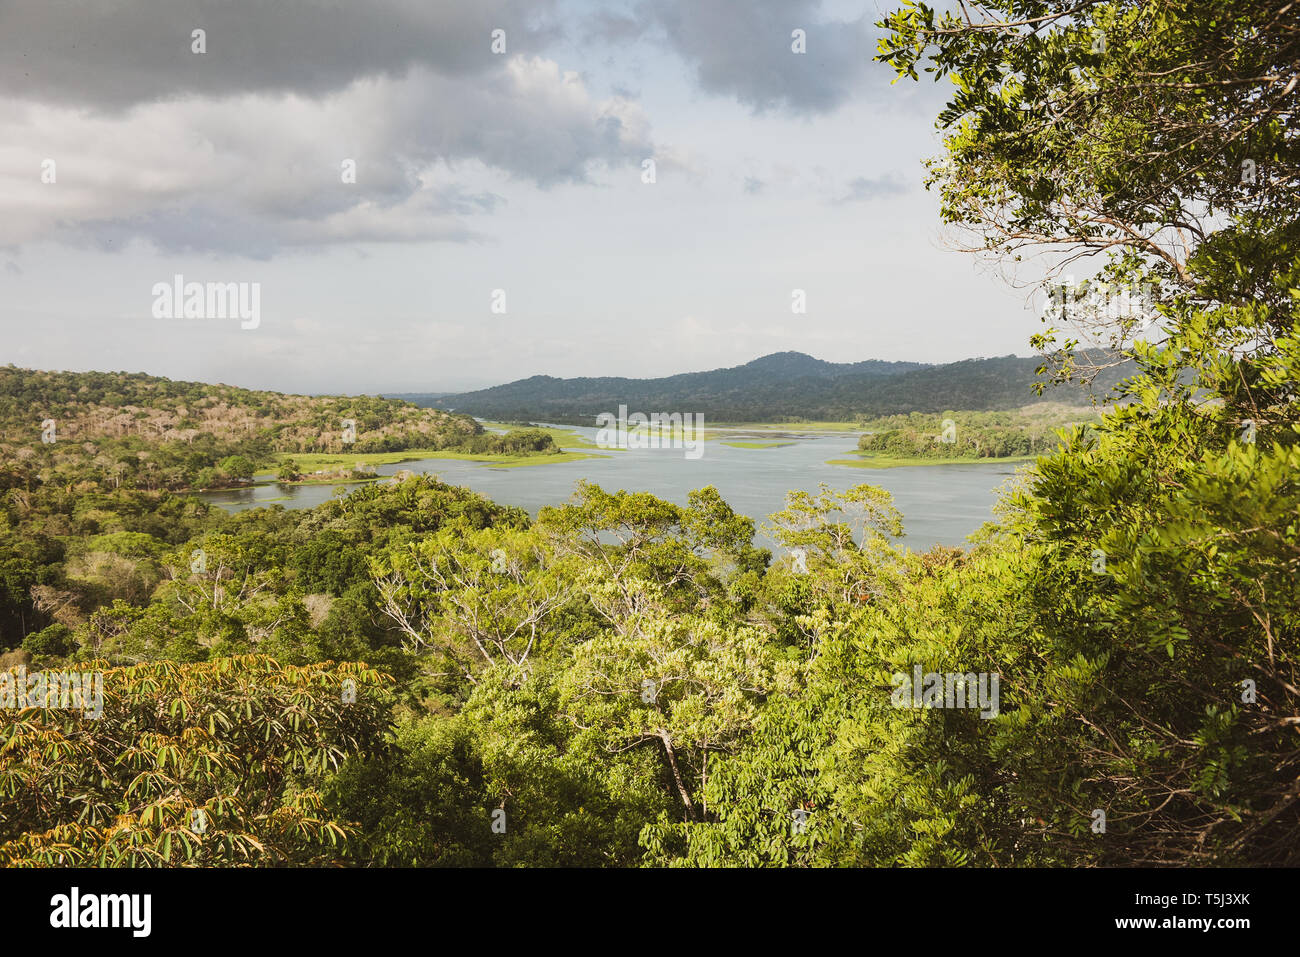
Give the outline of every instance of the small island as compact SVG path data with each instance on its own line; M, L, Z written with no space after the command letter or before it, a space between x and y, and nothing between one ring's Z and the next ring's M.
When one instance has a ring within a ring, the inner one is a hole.
M1010 411L988 412L950 411L937 414L913 413L885 417L862 424L867 430L860 437L852 458L830 460L827 464L861 468L883 468L961 464L988 464L1025 462L1051 452L1060 446L1060 431L1078 427L1088 427L1094 419L1082 414L1080 408L1041 403Z

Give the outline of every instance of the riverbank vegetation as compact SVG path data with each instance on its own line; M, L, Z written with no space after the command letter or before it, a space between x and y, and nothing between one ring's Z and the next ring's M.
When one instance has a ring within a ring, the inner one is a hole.
M933 415L914 413L875 420L864 425L874 430L860 436L855 460L835 460L832 464L866 467L890 467L923 464L959 464L965 462L1011 462L1024 461L1053 450L1062 443L1061 429L1083 426L1094 419L1078 408L1055 408L1013 412L950 412Z

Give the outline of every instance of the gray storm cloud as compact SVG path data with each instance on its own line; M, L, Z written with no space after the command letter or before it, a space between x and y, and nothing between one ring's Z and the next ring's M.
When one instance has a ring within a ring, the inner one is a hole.
M89 112L66 105L8 103L0 108L0 142L8 144L0 170L0 246L48 238L114 248L137 236L168 250L209 250L267 256L280 247L356 241L468 240L482 235L469 221L495 208L503 198L490 188L467 186L458 179L517 180L543 187L588 180L596 168L637 164L654 150L641 108L621 98L595 100L575 74L542 57L508 56L491 73L473 77L451 76L416 67L402 77L362 78L340 91L316 98L259 93L142 103L122 112ZM355 182L344 182L343 163L355 162ZM46 162L53 163L54 183L41 179Z
M115 250L140 237L167 251L209 251L267 258L281 248L351 242L470 241L484 238L483 217L504 202L512 180L541 188L592 181L601 170L638 164L656 152L647 116L629 96L596 97L578 73L566 70L545 52L564 38L558 24L564 0L475 0L471 3L388 0L354 3L326 0L123 0L96 4L71 0L0 0L0 248L48 239ZM809 114L831 111L858 87L875 43L867 22L824 19L817 0L635 0L621 13L588 9L589 41L668 43L705 91L733 97L757 112L775 108ZM790 32L806 30L808 53L792 54ZM355 182L343 182L339 168L348 159L356 164ZM205 32L205 53L192 52L192 30ZM494 30L504 30L505 55L491 50ZM666 170L676 153L661 146L657 155Z
M860 90L875 51L877 33L869 16L853 20L823 19L818 0L647 0L639 5L634 19L644 34L660 28L671 46L695 68L699 85L708 92L730 96L758 111L781 108L795 112L820 113L835 109ZM601 22L611 39L629 33L629 19L606 18ZM804 31L807 52L794 54L792 34L797 29Z
M424 0L268 0L116 0L90 4L81 0L0 0L0 93L26 100L119 110L143 102L195 95L215 97L261 92L294 93L312 98L342 89L361 76L399 77L417 65L447 76L473 76L499 70L499 60L490 49L491 30L504 29L509 53L536 52L557 29L546 22L554 4L548 0L476 0L472 3L447 3ZM205 31L206 53L193 54L191 36L195 28Z

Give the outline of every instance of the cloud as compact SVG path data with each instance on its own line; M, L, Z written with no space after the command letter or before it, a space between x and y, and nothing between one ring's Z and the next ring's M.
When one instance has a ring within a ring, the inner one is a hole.
M780 108L797 113L817 114L831 111L865 88L862 82L874 56L877 35L868 17L851 20L820 19L821 0L646 0L637 9L643 33L661 30L670 46L694 67L699 86L710 93L732 96L757 112ZM805 31L806 53L794 53L792 34L797 29ZM626 23L614 19L604 32L611 37L627 35Z
M269 256L281 247L369 241L472 240L483 234L469 222L504 202L496 189L465 186L466 177L498 184L520 179L542 188L590 180L598 169L635 163L653 152L648 122L638 106L619 97L595 100L578 77L545 58L518 55L500 58L495 73L454 77L418 67L401 77L365 77L334 93L318 97L259 93L142 103L120 113L90 112L70 106L23 103L0 104L0 247L47 238L117 249L139 236L166 250L208 250ZM356 161L356 183L343 182L343 161ZM42 182L42 163L54 160L55 183Z
M444 3L425 0L367 0L366 4L328 0L137 0L90 3L79 0L6 0L0 8L0 94L24 100L120 110L139 103L196 96L222 97L253 93L289 93L315 98L343 89L362 76L398 78L418 67L451 77L495 73L502 59L491 50L491 31L504 29L507 54L536 53L559 34L550 18L554 0L475 0L471 3ZM206 52L192 52L192 32L205 30Z
M644 33L645 25L634 16L601 9L590 15L585 25L587 43L596 40L610 42L620 42L638 39Z
M890 173L884 176L871 179L864 177L858 177L847 183L847 191L832 202L842 204L869 200L887 196L899 195L907 192L907 186L897 173Z

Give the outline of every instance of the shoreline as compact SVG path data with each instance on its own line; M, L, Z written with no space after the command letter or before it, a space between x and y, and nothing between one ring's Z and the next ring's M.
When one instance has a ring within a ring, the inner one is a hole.
M845 459L829 460L825 464L855 468L868 468L879 469L949 465L986 465L1031 462L1040 457L1039 455L1027 455L1023 456L971 458L900 458L884 456L854 460Z

